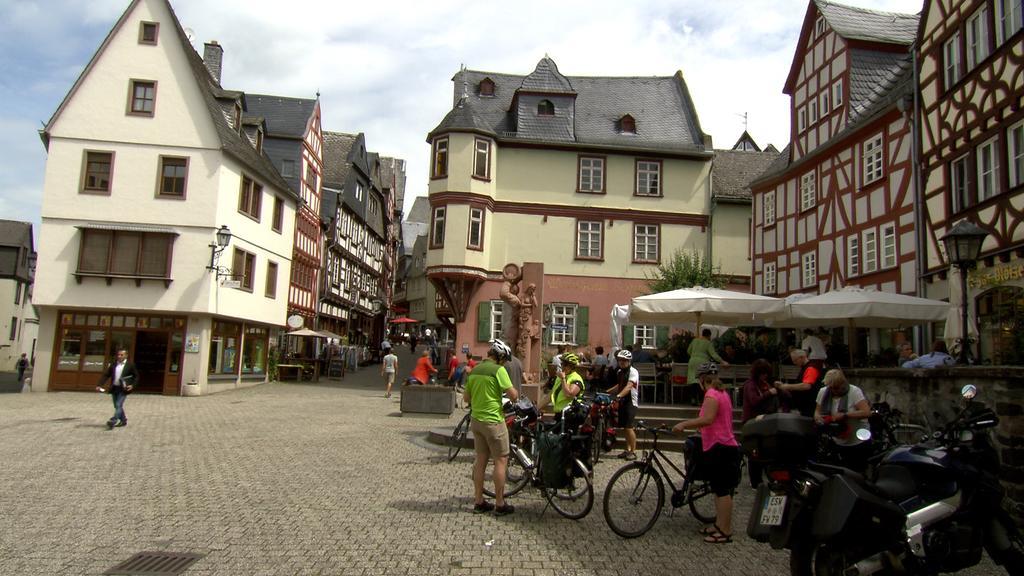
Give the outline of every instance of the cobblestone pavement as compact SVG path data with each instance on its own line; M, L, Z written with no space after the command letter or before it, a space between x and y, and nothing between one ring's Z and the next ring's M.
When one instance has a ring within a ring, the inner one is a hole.
M742 536L752 494L744 483L738 496L735 543L709 546L699 541L698 524L685 510L662 518L646 537L625 541L610 532L601 513L600 494L619 461L600 464L596 473L598 499L591 514L581 521L565 520L549 509L535 490L513 498L516 514L504 517L471 514L471 450L447 464L442 448L424 441L428 428L455 424L458 418L400 417L398 396L385 400L376 365L337 381L316 384L276 383L194 399L133 394L126 403L129 426L108 431L103 424L113 411L107 395L80 393L5 394L0 401L0 575L100 574L142 550L203 553L185 574L474 575L576 575L785 574L786 556ZM967 574L999 573L990 563ZM412 366L407 352L401 356L403 374Z

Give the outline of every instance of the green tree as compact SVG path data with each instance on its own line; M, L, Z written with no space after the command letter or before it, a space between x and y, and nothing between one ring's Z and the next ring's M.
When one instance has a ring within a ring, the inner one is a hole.
M650 293L658 293L683 288L698 286L713 288L723 288L726 283L720 266L714 266L703 257L702 253L695 249L689 251L679 248L667 262L660 265L656 272L647 275Z

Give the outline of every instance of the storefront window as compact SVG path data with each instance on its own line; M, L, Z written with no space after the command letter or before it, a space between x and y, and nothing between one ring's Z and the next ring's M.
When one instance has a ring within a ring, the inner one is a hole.
M89 330L85 346L85 352L82 364L82 370L88 372L101 372L104 367L106 355L107 333L103 330Z
M267 353L268 337L268 329L259 327L247 327L246 331L242 364L242 373L247 374L262 374L266 372L265 365Z
M80 365L82 333L80 330L74 330L64 329L62 332L62 339L60 355L58 361L58 370L68 370L77 371Z
M114 359L118 350L122 348L129 352L130 358L132 352L133 334L132 332L122 331L111 331L111 345L107 357L109 362L113 362Z
M180 370L182 360L183 342L183 334L179 332L176 332L171 335L170 362L170 373L178 373Z
M981 359L999 365L1024 365L1024 289L1010 286L1000 286L982 293L976 300L980 333Z
M116 315L112 317L112 327L123 327L125 319L124 316Z
M213 325L213 331L211 339L211 347L209 359L209 374L234 374L236 371L241 328L240 324L214 320Z

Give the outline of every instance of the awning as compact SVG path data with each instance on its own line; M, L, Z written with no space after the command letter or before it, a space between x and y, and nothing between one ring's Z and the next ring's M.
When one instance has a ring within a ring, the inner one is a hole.
M154 233L171 234L176 236L180 234L174 228L154 225L147 225L128 223L106 222L98 222L96 223L88 223L76 225L77 229L103 230L148 233Z

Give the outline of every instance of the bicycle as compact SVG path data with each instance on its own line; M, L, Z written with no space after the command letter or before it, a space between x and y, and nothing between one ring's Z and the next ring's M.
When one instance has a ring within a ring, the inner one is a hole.
M467 410L465 415L456 426L448 440L448 461L451 462L456 458L461 450L469 431L471 416L471 412Z
M651 529L660 516L665 500L665 481L672 488L671 503L674 508L688 506L693 516L704 524L712 524L716 518L714 496L709 481L698 476L702 473L699 463L701 449L699 436L688 438L684 450L684 464L681 470L658 447L659 434L669 432L667 428L647 426L643 421L638 421L635 428L653 435L653 445L645 451L642 459L625 465L613 474L607 485L603 499L605 520L615 533L625 538L639 537ZM665 463L683 480L678 488L671 478Z
M592 510L594 499L592 472L580 458L586 452L589 435L575 434L565 429L574 427L566 422L574 417L569 413L573 408L572 404L563 411L561 421L546 424L539 421L539 411L527 400L518 402L514 407L515 415L510 427L510 450L506 472L506 481L504 494L506 498L516 495L529 485L539 488L543 497L563 517L576 520L583 518ZM541 451L541 438L542 434L557 434L559 441L567 444L568 454L563 485L556 487L546 486L544 482L543 455ZM485 484L484 493L490 497L496 496Z
M604 393L596 393L590 408L588 422L583 428L584 432L591 431L590 462L593 467L600 461L601 454L611 450L615 439L615 432L614 428L618 405L618 399Z

